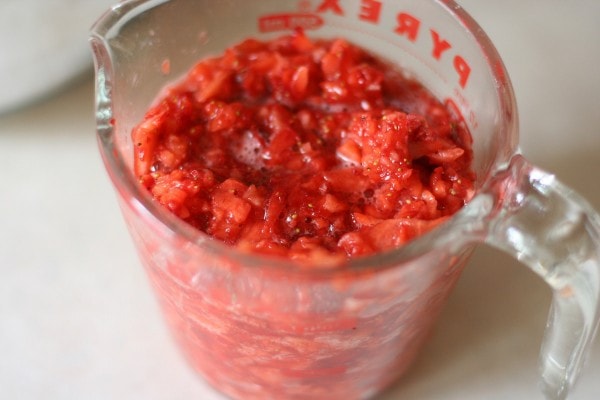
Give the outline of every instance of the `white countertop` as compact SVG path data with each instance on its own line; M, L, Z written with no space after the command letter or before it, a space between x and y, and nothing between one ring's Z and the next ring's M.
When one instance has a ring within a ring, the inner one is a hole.
M98 155L94 134L92 78L90 74L61 93L0 118L0 397L4 399L191 399L222 400L187 368L170 340L117 208L116 200ZM600 2L596 0L544 1L524 0L497 1L463 0L463 4L494 40L511 75L519 103L523 152L533 163L552 172L587 198L600 211L600 23ZM542 282L524 267L503 253L483 247L477 251L449 303L429 345L411 373L381 399L462 399L543 399L537 388L537 355L551 295ZM597 339L586 370L571 399L600 399L600 343Z

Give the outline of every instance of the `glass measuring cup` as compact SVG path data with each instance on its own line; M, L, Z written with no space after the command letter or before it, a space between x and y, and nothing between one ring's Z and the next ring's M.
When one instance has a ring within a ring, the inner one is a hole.
M128 1L106 14L94 28L92 43L96 59L98 132L102 156L119 195L123 213L174 334L192 365L215 387L234 398L366 398L380 391L402 374L416 356L475 244L484 242L513 254L537 273L554 289L553 305L541 355L542 381L548 398L565 398L597 327L599 286L599 218L583 200L518 154L517 112L508 76L492 45L472 20L452 1L397 1L392 4L375 1L180 1ZM478 175L477 191L472 201L446 224L401 249L350 262L342 270L306 272L280 261L243 254L214 242L180 222L153 203L131 174L132 153L130 133L162 87L183 73L197 61L247 37L270 38L300 25L312 37L342 36L402 66L463 117L474 138L475 167ZM170 65L170 73L165 75L165 61Z

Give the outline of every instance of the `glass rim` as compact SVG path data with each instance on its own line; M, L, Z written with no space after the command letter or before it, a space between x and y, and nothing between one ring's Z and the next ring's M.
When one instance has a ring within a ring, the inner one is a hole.
M155 201L147 191L143 189L115 144L114 139L116 132L115 126L109 120L113 114L99 112L99 92L110 93L112 89L112 81L105 76L101 83L96 75L96 108L97 137L102 159L110 178L121 200L148 223L152 223L191 244L218 256L227 256L243 267L254 268L268 268L288 274L295 274L317 278L387 270L389 268L397 268L431 251L440 238L449 234L449 230L457 220L467 216L471 211L473 201L480 196L480 192L496 171L504 167L516 152L499 156L493 164L494 168L482 179L473 196L458 212L432 230L413 239L399 247L377 252L370 255L347 259L330 267L325 264L308 264L283 257L244 251L213 238L208 234L193 227L177 217ZM510 111L516 124L517 117L515 97L508 74L498 52L488 36L474 19L455 0L431 0L445 10L472 38L480 47L482 56L486 59L489 70L496 81L496 91L499 98L499 108ZM131 11L141 12L171 0L126 0L114 6L106 12L95 22L90 31L90 40L93 50L97 75L100 66L107 66L110 74L110 57L99 49L107 47L104 35L129 17ZM112 109L112 102L109 95L107 108Z

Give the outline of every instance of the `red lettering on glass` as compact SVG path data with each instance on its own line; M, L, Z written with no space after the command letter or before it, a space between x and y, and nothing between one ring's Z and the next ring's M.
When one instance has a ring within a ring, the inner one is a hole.
M441 38L439 34L435 30L431 29L431 34L433 42L433 50L432 55L436 60L440 60L442 53L446 51L452 47L449 42Z
M339 3L339 0L324 0L322 4L317 8L317 12L324 12L330 10L339 15L344 15L344 12Z
M361 5L359 17L360 19L365 21L370 22L377 24L379 20L381 14L382 4L380 1L374 0L363 0Z
M454 67L459 77L459 83L462 88L465 88L469 78L471 70L471 68L469 65L461 56L458 55L454 57Z
M395 30L395 32L401 35L406 35L410 41L415 42L417 38L419 30L420 24L420 20L407 13L399 13L397 16L397 22L398 24Z

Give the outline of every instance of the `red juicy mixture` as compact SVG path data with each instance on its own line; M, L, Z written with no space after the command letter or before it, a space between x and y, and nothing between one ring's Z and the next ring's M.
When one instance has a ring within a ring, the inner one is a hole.
M221 56L201 61L153 107L133 132L135 148L135 174L158 201L186 222L217 239L246 250L323 263L364 255L399 246L437 225L461 208L472 194L474 175L470 167L472 156L470 135L463 124L422 86L362 49L343 40L311 40L300 32L265 42L250 39L228 49Z

